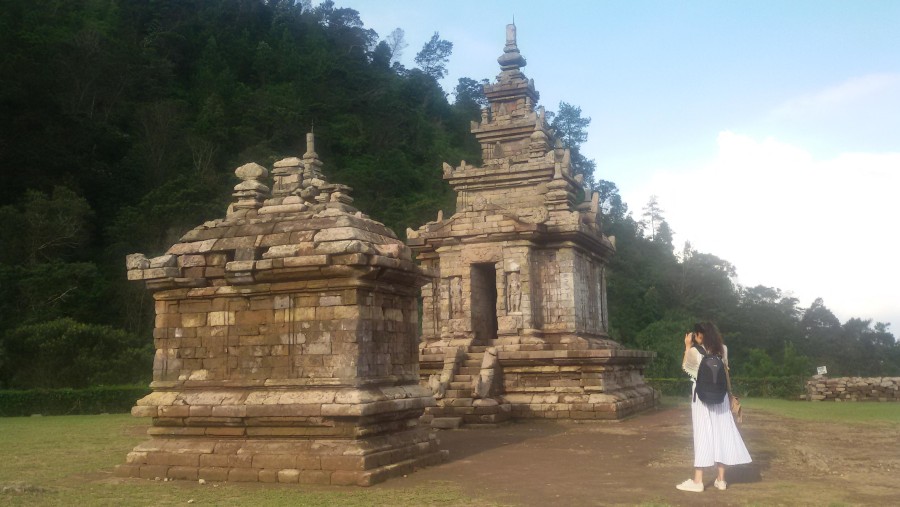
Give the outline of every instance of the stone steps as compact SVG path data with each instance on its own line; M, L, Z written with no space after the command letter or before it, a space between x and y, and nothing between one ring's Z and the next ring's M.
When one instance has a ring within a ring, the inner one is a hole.
M435 417L431 422L431 427L438 429L458 429L462 423L463 417Z
M472 393L472 388L466 389L447 389L444 394L444 400L455 398L464 398L471 397Z
M440 407L431 407L429 410L429 414L435 418L446 417L462 417L468 415L475 414L476 412L475 408L471 406L444 406Z
M481 367L487 346L471 346L459 364L455 374L448 384L443 398L438 401L438 405L427 409L423 419L431 422L432 427L442 429L455 429L462 425L474 427L492 427L511 419L510 404L501 404L496 400L491 399L485 400L473 398L473 381L481 372Z
M474 398L451 398L453 399L442 400L442 405L439 407L469 407L473 406L474 402Z

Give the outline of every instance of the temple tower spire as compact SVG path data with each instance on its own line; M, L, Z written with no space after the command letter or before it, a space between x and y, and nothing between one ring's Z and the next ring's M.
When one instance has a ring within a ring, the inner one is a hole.
M504 51L497 60L501 70L495 82L484 86L484 92L489 104L483 113L481 122L473 122L472 130L482 147L482 158L488 166L491 160L497 160L506 156L526 153L528 149L529 137L535 130L549 130L543 122L543 118L534 111L540 94L535 90L533 81L528 79L520 69L526 65L526 60L519 50L515 23L506 26Z
M613 241L602 232L597 196L583 189L583 180L572 173L571 154L549 127L533 81L521 72L526 62L518 46L516 24L507 24L498 80L483 87L489 105L470 127L482 150L482 167L462 161L456 167L444 163L443 176L457 194L456 212L449 218L439 213L437 220L407 231L407 242L432 279L423 289L423 319L420 349L420 372L439 402L425 413L442 427L461 422L482 424L500 422L510 417L619 418L654 405L657 394L639 375L653 354L625 349L610 339L607 314L606 267L615 251ZM534 385L550 394L537 404ZM473 388L462 389L469 380Z

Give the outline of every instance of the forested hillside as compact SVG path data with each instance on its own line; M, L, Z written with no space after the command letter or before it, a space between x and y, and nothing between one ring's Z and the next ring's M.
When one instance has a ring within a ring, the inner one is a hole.
M6 2L0 15L0 112L0 387L67 387L147 381L151 363L152 300L140 286L125 281L123 255L136 251L158 255L190 227L223 214L234 183L233 168L250 161L265 164L304 152L304 134L312 128L330 180L354 186L355 205L400 232L434 218L439 208L451 213L454 198L441 177L441 162L479 161L479 150L468 130L470 120L479 118L480 76L462 80L450 96L438 85L453 45L437 35L416 53L417 68L406 69L396 61L403 46L402 31L382 35L366 28L356 11L327 2L313 8L307 2L247 0L118 2L113 0ZM626 344L660 351L652 375L675 376L682 335L694 319L713 318L721 325L743 374L811 373L810 366L827 363L831 372L867 375L900 374L900 349L885 325L854 318L842 325L821 301L800 309L797 300L771 287L736 287L733 266L713 255L686 250L676 257L662 212L653 205L638 219L624 206L612 181L597 180L605 201L607 234L616 235L619 252L611 268L610 293L613 336ZM589 121L577 107L562 103L553 119L558 132L577 150ZM594 163L575 152L573 158L589 176Z

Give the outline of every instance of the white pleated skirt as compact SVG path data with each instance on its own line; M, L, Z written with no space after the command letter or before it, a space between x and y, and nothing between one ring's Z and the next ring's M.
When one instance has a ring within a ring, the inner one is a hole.
M752 461L731 413L729 400L727 396L722 403L714 405L707 405L698 399L694 400L691 402L695 467L710 467L717 463L728 465L736 465L748 463Z

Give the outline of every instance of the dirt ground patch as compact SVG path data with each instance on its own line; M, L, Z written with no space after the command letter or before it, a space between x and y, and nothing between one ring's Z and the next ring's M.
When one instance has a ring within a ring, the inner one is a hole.
M689 407L685 406L663 408L625 421L609 423L521 422L494 429L478 429L440 432L442 447L451 451L448 462L381 485L375 488L402 488L440 481L455 483L475 497L510 505L614 505L618 504L711 505L900 505L900 436L896 427L882 424L852 424L790 419L763 412L752 413L741 429L754 463L728 469L729 490L722 492L712 488L713 470L706 472L708 489L703 494L680 492L673 487L691 474L692 455Z

